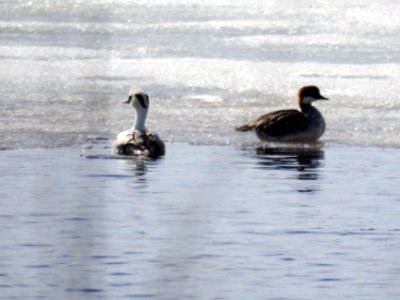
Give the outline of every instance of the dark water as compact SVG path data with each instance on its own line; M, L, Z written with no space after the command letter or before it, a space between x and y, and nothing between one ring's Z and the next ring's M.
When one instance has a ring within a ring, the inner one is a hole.
M67 148L1 151L0 228L2 240L0 247L0 299L310 299L398 299L400 270L400 191L399 150L327 144L309 148L291 149L274 148L255 151L255 146L236 148L232 146L196 146L178 143L167 145L167 157L153 161L124 159L109 155L108 143L82 152L78 147Z
M398 36L400 29L400 2L396 0L369 0L367 5L361 1L336 0L335 2L309 0L261 1L233 0L154 0L150 1L102 0L0 1L0 67L6 71L0 72L0 149L11 149L68 146L82 143L88 138L113 137L118 133L131 127L134 118L133 111L118 104L126 98L131 87L140 87L149 94L151 103L147 126L167 140L177 142L238 145L257 140L253 135L237 135L232 129L264 113L280 109L296 108L296 93L301 86L313 84L319 86L323 94L332 100L316 105L326 119L327 127L323 140L400 148L399 135L400 95L400 40Z

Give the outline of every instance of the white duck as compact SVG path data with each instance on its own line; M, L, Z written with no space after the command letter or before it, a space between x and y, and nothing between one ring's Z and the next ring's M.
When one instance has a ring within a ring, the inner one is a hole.
M165 146L163 142L157 134L146 130L145 123L149 107L149 99L148 95L139 89L131 89L128 100L123 103L132 105L136 112L136 119L131 129L122 132L118 134L116 139L113 144L113 151L115 154L126 155L143 156L155 158L165 154Z

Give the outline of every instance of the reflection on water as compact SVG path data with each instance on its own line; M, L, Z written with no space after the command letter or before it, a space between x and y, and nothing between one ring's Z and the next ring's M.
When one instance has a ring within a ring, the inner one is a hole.
M122 157L121 161L121 167L125 173L129 174L129 176L132 176L132 182L137 191L140 192L140 191L145 192L148 187L148 180L147 176L150 169L157 163L158 159L148 159L141 157L126 157Z
M129 161L128 167L132 169L132 172L134 176L135 180L136 183L141 185L146 188L147 178L146 180L146 175L148 171L148 168L146 164L146 161L142 159L136 159Z
M256 156L259 160L258 163L262 168L267 169L295 169L300 172L307 171L311 169L318 169L320 166L320 162L324 157L324 151L319 147L306 148L302 147L276 147L260 146L255 149ZM298 179L317 179L310 176L302 177Z
M324 158L324 152L321 145L317 144L318 145L304 146L278 146L280 147L266 145L258 146L255 150L255 156L257 159L257 166L262 169L269 170L294 170L298 172L296 178L299 180L309 180L313 181L319 179L319 174L321 167L321 162ZM299 189L298 192L311 192L315 191L315 188L307 188L303 189Z
M399 150L334 147L287 148L283 147L255 149L251 147L238 150L228 146L204 146L170 143L168 155L158 160L142 160L107 155L109 148L95 147L81 156L78 148L0 151L0 165L5 171L2 175L0 226L2 235L0 271L0 299L234 299L266 299L299 299L299 285L305 300L321 299L397 299L399 269L395 267L400 258L398 248L400 207L398 203L399 188L392 181L398 179ZM367 298L360 296L360 289L372 296Z
M135 185L139 190L147 188L147 180L146 176L150 168L154 168L158 163L163 160L163 157L154 158L150 158L134 156L113 155L103 154L91 154L89 155L81 155L85 158L91 160L117 160L120 164L121 169L124 173L124 175L118 174L105 174L87 175L90 177L109 177L116 178L129 177L133 177L133 181Z

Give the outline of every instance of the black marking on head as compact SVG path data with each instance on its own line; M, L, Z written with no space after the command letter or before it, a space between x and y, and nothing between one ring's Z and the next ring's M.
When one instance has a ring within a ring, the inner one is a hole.
M318 98L320 93L318 88L315 86L304 86L300 91L301 96L303 97L307 97Z
M131 94L128 99L128 102L126 103L131 103L132 99L132 98Z
M316 86L305 86L301 88L299 92L299 97L300 99L306 97L311 97L314 99L328 99L321 95L318 87Z
M148 107L148 103L145 98L146 96L142 94L136 94L136 98L137 98L139 102L142 106L143 107L147 109Z

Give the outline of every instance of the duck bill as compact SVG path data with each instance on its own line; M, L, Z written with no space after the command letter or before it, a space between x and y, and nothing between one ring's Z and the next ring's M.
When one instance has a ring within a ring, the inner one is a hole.
M329 98L325 97L321 95L320 94L320 98L317 100L329 100Z
M128 100L121 102L124 104L130 104L131 100L132 100L132 96L129 96Z

